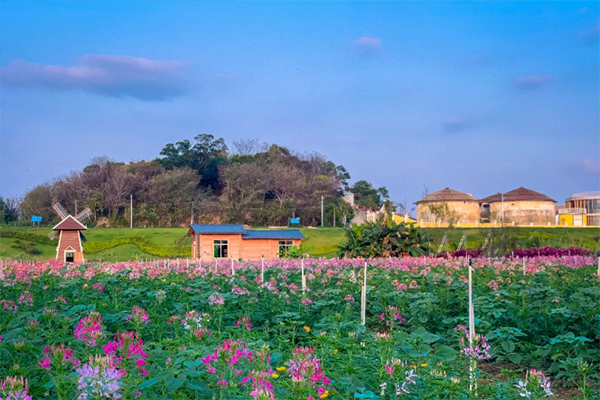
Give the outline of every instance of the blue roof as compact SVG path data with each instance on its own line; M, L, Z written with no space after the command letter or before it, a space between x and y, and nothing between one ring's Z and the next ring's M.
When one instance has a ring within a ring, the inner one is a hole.
M304 235L300 231L296 229L287 229L283 230L249 230L245 232L242 236L243 239L299 239L304 239Z
M236 224L215 225L201 224L192 224L191 229L197 234L243 234L247 232L242 225Z

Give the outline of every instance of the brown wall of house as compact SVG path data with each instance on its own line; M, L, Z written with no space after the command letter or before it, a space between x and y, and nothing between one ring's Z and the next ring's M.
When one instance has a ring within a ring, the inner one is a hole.
M493 221L501 222L502 208L504 208L504 215L505 223L510 224L514 221L516 225L532 224L540 224L555 223L555 207L553 202L549 201L521 201L509 202L505 201L503 205L502 202L495 202L490 204L490 220Z
M64 250L70 246L75 250L75 262L82 262L83 260L82 249L80 245L79 235L79 231L62 231L60 235L59 243L57 249L57 261L64 261Z
M204 260L214 260L214 240L228 240L228 258L248 260L259 260L264 256L266 260L278 259L279 247L279 239L242 239L241 234L237 235L209 235L206 234L202 235L192 235L192 257L196 259L201 258ZM294 246L299 247L301 243L301 239L292 240ZM198 239L200 244L200 254L197 254L197 249Z
M479 221L480 217L479 204L474 201L448 201L446 202L433 202L419 203L417 206L417 220L420 222L440 222L443 224L448 222L447 218L443 221L436 220L436 218L430 211L429 205L432 204L437 206L441 204L446 203L450 212L455 213L458 219L455 223L457 222L469 224Z
M205 235L193 235L199 238L200 242L200 254L198 258L210 260L214 260L214 240L228 240L228 258L232 258L236 259L241 258L241 234L236 235L232 234L228 235L224 234L213 234L209 235L203 234Z

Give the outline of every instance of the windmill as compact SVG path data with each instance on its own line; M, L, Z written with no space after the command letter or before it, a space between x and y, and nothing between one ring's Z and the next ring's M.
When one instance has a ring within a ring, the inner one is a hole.
M82 224L82 221L89 217L92 213L90 209L86 208L74 217L66 212L64 208L60 203L56 202L51 206L61 219L59 223L53 227L54 231L48 236L53 240L57 237L59 237L56 260L67 262L84 262L82 243L86 240L81 231L88 228Z

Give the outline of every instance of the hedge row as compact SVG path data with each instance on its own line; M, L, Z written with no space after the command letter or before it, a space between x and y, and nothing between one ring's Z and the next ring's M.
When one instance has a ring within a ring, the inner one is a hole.
M154 256L162 258L187 258L191 257L191 247L185 246L160 246L141 236L132 236L130 237L122 237L108 241L98 242L87 242L83 243L84 253L89 254L97 253L101 251L110 249L120 245L131 244L136 245L141 251Z
M42 235L20 230L10 230L0 229L0 237L9 238L14 238L42 244L50 245L54 245L58 244L56 240L51 240L48 236Z

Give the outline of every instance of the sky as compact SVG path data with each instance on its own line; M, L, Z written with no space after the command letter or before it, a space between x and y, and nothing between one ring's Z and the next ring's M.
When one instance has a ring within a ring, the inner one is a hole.
M482 197L523 186L547 194L562 204L571 193L600 189L600 86L599 3L570 1L436 2L340 2L60 1L0 1L0 196L20 196L33 187L85 167L94 156L105 156L122 162L156 159L164 145L206 133L224 138L227 144L243 138L281 145L301 153L318 152L349 171L353 181L364 179L388 188L392 200L413 203L424 195L448 187Z

